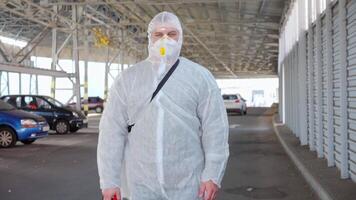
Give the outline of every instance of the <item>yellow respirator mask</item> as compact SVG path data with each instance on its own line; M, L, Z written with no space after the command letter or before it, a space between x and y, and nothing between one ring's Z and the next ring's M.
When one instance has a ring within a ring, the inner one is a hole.
M179 51L180 50L178 44L175 40L165 37L163 38L158 40L153 44L152 49L155 55L160 57L163 58L175 55L175 53Z

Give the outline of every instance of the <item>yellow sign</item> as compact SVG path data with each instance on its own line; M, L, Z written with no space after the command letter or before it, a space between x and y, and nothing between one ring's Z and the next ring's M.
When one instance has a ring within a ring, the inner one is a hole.
M110 45L110 40L108 36L102 32L102 30L98 28L94 28L92 29L95 35L95 39L96 39L95 45L99 47L103 46L107 46Z

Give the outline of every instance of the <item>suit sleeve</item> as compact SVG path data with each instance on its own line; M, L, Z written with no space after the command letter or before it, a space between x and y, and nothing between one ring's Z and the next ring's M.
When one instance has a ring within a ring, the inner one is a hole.
M97 162L100 181L100 187L101 189L117 187L121 188L121 183L120 174L124 155L125 141L128 133L127 128L128 121L127 110L127 102L126 93L124 85L123 77L118 77L114 82L110 90L108 99L106 104L100 121L99 128L99 134L97 150Z
M229 149L228 138L229 128L226 110L223 101L220 90L211 74L209 72L207 80L202 86L199 91L200 95L201 93L198 108L198 115L201 122L202 132L202 145L205 156L205 166L203 170L201 181L204 182L210 180L212 181L220 187L221 187L221 183L225 170L229 155Z

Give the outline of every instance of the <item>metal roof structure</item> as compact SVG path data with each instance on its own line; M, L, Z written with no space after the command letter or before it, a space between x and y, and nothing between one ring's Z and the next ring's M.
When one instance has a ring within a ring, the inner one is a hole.
M104 98L107 98L110 77L115 78L111 73L112 63L117 63L122 67L118 71L123 70L124 64L132 64L147 57L147 30L148 24L155 15L162 11L169 11L174 13L180 18L183 28L183 44L182 55L201 64L210 70L216 78L277 77L278 63L278 51L279 31L290 0L169 0L165 1L161 0L69 0L2 0L0 4L0 35L28 42L25 46L20 48L5 44L0 41L0 95L10 94L9 72L19 73L19 93L21 94L22 83L21 74L30 74L29 89L30 93L38 94L38 75L51 76L51 96L55 98L57 90L72 90L72 95L67 102L75 98L77 109L80 110L81 89L84 88L84 98L88 98L88 61L105 61ZM51 66L39 66L31 60L31 56L38 57L51 57ZM61 77L70 78L73 88L57 88ZM66 71L59 61L65 59L73 60L72 71ZM84 61L84 80L80 79L79 60Z
M74 42L69 38L77 31L77 45L81 51L87 39L90 47L95 47L95 30L99 30L110 40L110 47L119 51L123 50L133 58L132 62L145 58L147 54L147 25L154 15L162 11L170 11L178 15L183 25L184 35L184 41L182 55L195 61L205 66L218 78L255 77L260 76L277 75L278 45L279 30L283 13L289 1L285 0L172 0L165 1L161 0L150 1L144 0L106 0L102 1L90 0L5 0L0 2L0 34L28 41L28 46L14 55L3 55L9 63L20 63L26 60L26 56L30 55L32 50L37 47L43 48L43 54L50 54L52 46L56 45L57 50L65 49ZM99 48L91 48L90 52L98 49L99 55L103 51ZM54 34L50 34L51 30L56 30L55 43L53 38ZM84 37L86 29L88 37Z

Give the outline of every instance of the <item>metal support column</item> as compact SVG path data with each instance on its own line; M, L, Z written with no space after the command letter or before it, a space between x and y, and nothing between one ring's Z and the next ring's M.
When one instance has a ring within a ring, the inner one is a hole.
M298 83L298 71L299 73L298 64L298 43L294 44L296 45L293 49L294 55L293 62L294 62L293 66L294 70L293 77L294 77L293 81L294 89L295 92L293 92L294 96L293 95L294 103L293 108L295 109L293 110L294 116L294 125L296 133L296 135L299 139L300 135L299 122L299 117L298 106L299 88L300 87ZM298 31L297 29L296 31ZM297 28L297 25L296 26Z
M29 94L32 94L32 80L33 76L34 75L30 74L29 87Z
M287 59L286 65L285 66L285 70L287 74L286 77L287 82L286 91L286 98L287 96L286 103L286 112L287 116L286 121L290 129L292 130L293 134L294 134L293 128L291 125L291 109L292 105L291 94L291 80L290 76L291 70L291 58L292 54L288 54Z
M326 15L326 50L325 48L326 54L326 62L327 68L326 66L327 72L326 70L327 76L327 131L328 138L327 141L328 150L327 148L328 155L327 153L327 162L329 167L335 166L334 143L334 139L333 114L334 116L333 103L333 68L332 35L332 19L331 0L327 0Z
M52 59L51 68L52 70L56 70L56 65L58 60L57 53L57 30L56 28L52 28ZM51 97L55 98L56 86L56 80L55 76L52 76L51 79ZM57 13L57 7L55 4L53 7L54 13ZM56 16L52 16L53 20L55 20L54 17Z
M340 117L341 143L341 178L349 178L349 172L348 157L349 159L348 150L348 113L347 106L348 108L347 95L348 97L347 90L347 46L346 23L346 0L339 0L338 6L339 12L339 20L338 22L340 34L340 44L339 46L341 67L340 72L340 82L341 80L340 89L340 113L341 113Z
M39 89L38 84L38 75L35 75L36 80L35 78L36 81L35 84L36 82L35 94L38 95L39 93L38 87Z
M120 47L120 65L119 63L120 67L120 73L119 71L120 75L124 70L124 53L123 48Z
M284 105L283 103L285 98L283 91L284 93L284 89L283 88L285 84L284 79L283 69L283 65L282 63L279 71L279 77L280 81L279 86L279 97L280 95L279 104L279 120L283 123L285 123L285 116L284 118L285 114Z
M30 94L36 94L37 96L38 92L38 75L36 74L30 74L30 78L29 91ZM37 62L37 54L36 49L34 50L35 56L35 62L33 67L38 67ZM33 81L33 80L35 80L34 84Z
M107 58L105 66L105 76L104 85L105 83L104 88L104 97L105 101L107 100L108 96L108 84L109 68L110 68L109 63L110 62L109 59L109 47L107 47L106 52L107 50L106 54L107 52Z
M285 103L286 111L286 123L291 130L293 131L292 127L291 126L291 107L290 90L291 89L290 86L291 81L290 76L290 60L291 54L289 54L285 57L287 58L284 63L285 64L284 66L286 81L286 85L285 89L286 99Z
M295 121L294 104L295 102L293 98L294 98L294 92L292 91L295 91L294 78L295 78L294 73L295 75L294 62L294 58L295 54L294 53L294 49L292 48L290 53L290 64L289 69L290 87L290 93L289 97L290 109L290 122L292 129L294 133L295 136L296 134L295 126Z
M2 96L3 95L2 90L2 73L4 72L0 71L0 96Z
M300 141L301 145L308 145L307 114L307 87L306 72L307 74L306 66L307 68L306 51L306 37L305 30L306 32L305 19L306 15L305 10L305 6L306 0L298 0L298 13L299 33L298 56L298 65L299 83L298 81L299 89L299 103L298 107L299 111L299 121Z
M320 6L321 1L316 1L316 8L317 12L316 27L315 32L316 30L316 53L315 57L317 61L316 70L317 73L315 74L316 78L316 88L317 96L316 94L317 100L316 98L317 110L317 116L315 116L317 121L317 126L315 130L316 131L317 139L316 144L317 142L317 154L319 158L323 158L324 157L323 138L323 131L322 126L323 122L322 117L322 46L321 29L321 25Z
M10 82L9 84L10 81L9 76L9 72L6 73L7 77L7 81L6 79L7 83L6 81L7 90L7 94L10 95Z
M22 94L22 86L21 75L23 74L19 73L18 72L19 78L19 94Z
M73 38L72 36L73 42L73 58L75 66L75 79L74 90L74 94L76 97L76 108L77 110L81 110L81 104L80 85L79 58L78 39L78 35L77 16L77 11L78 7L75 5L73 5L72 8L72 19L74 22L73 27L74 25Z
M84 65L84 112L87 117L89 109L88 106L88 70L89 50L89 32L87 28L85 28L84 33L85 31L85 36L86 38L84 42L84 52L85 56ZM87 18L85 21L86 25L87 24L89 20Z
M308 9L308 111L309 115L308 119L309 131L308 129L309 135L309 146L310 150L314 151L315 150L314 139L314 116L313 101L314 103L313 96L313 58L314 60L313 53L313 47L314 42L313 38L312 17L312 1L307 1L309 2Z
M284 106L285 100L285 95L286 95L284 91L285 84L284 71L284 64L283 60L279 60L278 72L279 76L279 120L283 123L285 123L285 117L286 113L285 112L285 104ZM285 33L282 33L279 39L279 44L280 44L279 48L279 52L280 56L285 52L284 49L284 37ZM284 60L287 58L283 58Z
M282 63L281 69L282 85L281 89L282 99L282 116L281 121L284 123L286 123L286 111L287 109L285 104L286 100L286 92L285 88L287 84L286 82L286 78L285 65L283 61Z

